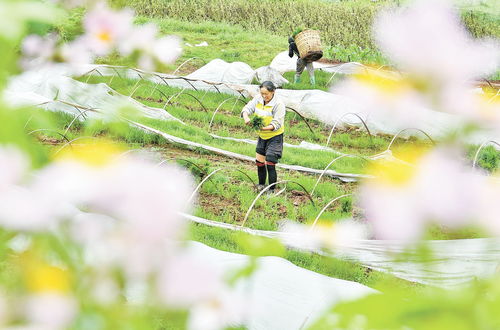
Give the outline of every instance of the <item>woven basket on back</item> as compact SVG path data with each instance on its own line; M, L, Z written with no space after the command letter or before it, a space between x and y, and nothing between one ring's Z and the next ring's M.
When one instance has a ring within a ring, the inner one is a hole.
M320 59L323 55L321 41L320 36L320 32L316 30L304 30L295 36L295 42L299 51L301 58L305 60L311 61L315 61Z

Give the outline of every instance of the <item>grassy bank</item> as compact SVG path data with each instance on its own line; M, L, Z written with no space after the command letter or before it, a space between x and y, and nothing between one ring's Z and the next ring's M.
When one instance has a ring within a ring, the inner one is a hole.
M117 6L124 5L132 7L141 15L158 18L174 18L190 22L202 22L207 21L222 22L240 26L250 31L266 31L284 38L290 34L299 27L311 27L321 30L328 55L343 61L357 61L381 63L385 61L376 48L371 37L371 27L375 16L380 9L388 5L398 5L391 1L348 1L320 2L313 0L286 0L282 1L268 0L140 0L124 1L120 0L111 1ZM500 17L492 13L464 8L462 15L465 24L474 37L493 37L500 38Z

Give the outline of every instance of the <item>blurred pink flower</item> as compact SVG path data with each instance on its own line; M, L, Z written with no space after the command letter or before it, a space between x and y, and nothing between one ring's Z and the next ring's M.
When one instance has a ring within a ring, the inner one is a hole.
M29 322L40 329L66 329L71 324L77 313L78 308L77 303L74 298L64 295L52 293L35 294L27 298L25 309L26 317Z
M465 225L471 224L473 220L478 218L478 214L481 214L480 206L480 202L484 197L483 192L488 178L461 162L461 155L456 150L442 149L438 149L425 156L418 164L418 169L414 178L415 190L417 196L417 205L421 207L428 219L436 219L442 224L450 228L456 228Z
M141 56L139 58L138 65L141 69L148 70L153 70L155 67L155 60L165 64L173 63L180 55L182 51L181 42L180 38L173 36L169 36L157 38L158 32L158 27L152 23L134 27L129 38L123 41L119 46L120 53L126 56L136 51L140 52Z
M187 210L188 206L187 201L193 188L192 180L187 172L176 167L157 167L154 163L132 158L123 158L101 168L97 175L94 192L87 197L86 204L97 212L110 215L117 219L125 221L135 229L131 234L144 240L153 242L167 238L177 237L178 231L183 222L176 212Z
M494 110L485 109L473 87L473 80L487 75L495 71L500 66L500 45L497 41L475 40L467 32L450 2L445 0L419 0L401 9L384 11L376 20L374 26L375 40L388 57L394 61L397 67L403 71L400 76L388 77L374 71L361 73L336 88L335 92L351 97L377 120L397 123L401 127L430 123L440 130L464 124L463 119L488 125L500 125L500 106L493 104ZM459 114L463 117L447 117L428 110Z
M9 186L18 183L27 172L30 165L30 161L26 155L18 149L12 146L6 145L0 145L0 197L3 190Z
M65 209L61 207L64 204L59 204L57 199L53 199L51 195L38 194L32 190L14 185L11 189L5 190L0 194L0 225L6 228L23 231L41 231L50 229L52 225L56 223L64 214Z
M168 306L180 308L188 308L190 312L188 323L188 329L195 330L215 330L242 324L247 316L248 312L241 294L234 290L230 289L224 280L224 274L201 258L180 252L167 262L163 270L158 277L158 292L161 299Z
M115 302L120 296L120 290L117 283L111 278L97 275L95 284L93 284L92 297L99 303L103 305L109 305Z
M58 38L54 33L44 38L34 35L28 36L23 43L23 52L25 56L21 61L21 65L26 69L28 69L58 60L62 60L72 65L92 63L95 56L105 56L116 50L121 56L128 56L134 53L139 54L139 67L148 70L156 69L156 63L169 64L175 61L180 55L182 51L180 38L174 36L158 37L159 31L157 25L150 23L136 26L133 24L134 14L131 9L116 10L109 8L105 2L88 0L86 1L57 1L63 5L71 7L84 5L91 7L90 11L86 14L83 21L84 29L84 34L73 41L57 47Z
M62 160L53 164L40 172L34 185L36 191L47 196L57 196L65 201L89 212L96 213L78 217L72 228L77 228L79 232L71 231L75 238L86 245L93 262L103 266L107 264L119 266L125 270L128 276L142 278L161 268L167 258L173 251L171 247L173 241L180 239L184 233L185 221L178 216L178 212L188 211L188 199L193 189L192 179L186 171L173 166L158 167L155 163L132 157L123 157L112 158L108 163L97 166L91 166L72 160ZM111 221L101 221L106 217Z
M477 78L492 72L498 67L500 58L500 48L492 41L480 41L472 39L460 19L451 2L446 0L419 0L400 10L394 11L386 11L377 18L374 25L374 33L376 41L383 51L403 69L412 75L428 78L434 81L442 82L455 80L463 83L466 80Z
M71 221L70 232L69 234L74 241L80 244L87 245L93 245L98 244L106 239L106 236L112 235L113 230L116 228L117 220L105 215L93 213L85 213L81 212L74 216Z
M243 325L248 318L250 314L248 310L248 305L243 301L241 296L237 295L233 292L227 290L223 290L218 294L217 298L211 301L198 303L193 307L190 310L187 327L190 330L217 330L240 325Z
M130 35L117 46L121 54L127 56L131 54L136 50L141 50L151 48L155 42L158 32L158 28L155 24L150 23L142 25L136 26L130 31Z
M68 211L64 206L66 204L57 197L51 194L39 194L31 188L28 183L21 182L21 179L26 176L29 165L29 161L26 155L16 148L10 146L0 147L0 225L9 229L25 231L33 231L46 230Z
M153 48L153 54L161 63L168 64L173 63L180 55L182 53L181 40L179 37L173 36L167 36L159 39L154 43Z
M47 64L52 62L57 50L56 48L59 38L56 34L49 34L43 37L36 35L30 35L25 38L22 43L21 47L23 56L21 59L21 65L24 69L28 69L39 66Z
M130 10L126 9L120 11L116 11L109 8L103 3L99 3L84 17L84 24L85 32L84 37L88 48L96 54L100 56L107 55L112 49L116 47L124 40L128 38L132 29L134 13Z
M179 254L174 257L165 264L165 266L158 279L158 292L163 302L170 306L184 308L200 303L215 300L225 285L222 278L222 274L218 273L212 266L200 259L185 255Z
M480 197L479 206L478 206L481 211L481 216L479 219L480 225L493 235L500 236L500 205L499 201L500 191L500 178L497 177L492 179L490 178L483 187L483 191Z
M32 184L32 189L41 195L51 195L55 198L59 198L75 206L84 205L89 197L95 190L96 181L98 178L97 169L77 161L71 160L60 160L52 163L48 166L36 173L36 178Z
M365 210L367 220L371 225L375 239L414 241L421 237L424 231L426 220L422 215L416 204L416 195L412 187L404 187L379 185L368 181L361 189L360 194L361 204Z
M74 42L67 43L61 46L61 55L65 62L69 63L71 65L88 64L93 62L94 56L86 44L85 39L80 37L73 41Z
M492 204L486 209L485 202L491 203L498 195L498 186L494 189L487 188L487 177L461 163L457 150L441 148L432 151L417 161L414 171L406 182L398 183L385 182L377 179L366 181L361 188L360 200L366 211L367 218L372 224L376 237L382 239L397 239L413 241L420 238L429 223L435 223L453 229L471 225L483 225L491 222L491 215L498 211Z

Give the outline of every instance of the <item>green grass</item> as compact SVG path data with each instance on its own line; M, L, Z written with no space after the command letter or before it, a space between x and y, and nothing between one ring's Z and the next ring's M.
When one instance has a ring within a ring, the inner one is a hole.
M190 154L189 160L204 169L205 175L218 168L223 167L227 170L218 173L202 187L195 212L199 216L229 223L241 223L256 194L251 183L235 169L242 169L251 176L253 182L258 182L253 164L234 163L220 156L214 161L210 160L210 154L205 151L197 151ZM172 121L163 121L141 118L139 121L172 135L196 142L247 155L251 157L255 154L255 146L250 144L217 139L207 134L208 124L212 116L212 111L229 96L220 94L191 91L192 95L200 99L209 111L205 111L197 101L190 97L178 97L172 105L166 108L172 115L183 120L187 125ZM253 228L268 230L277 230L277 221L286 218L305 223L312 222L322 207L329 201L336 197L353 191L356 185L347 185L328 178L323 178L317 188L313 197L316 205L309 204L305 196L300 196L300 189L297 185L289 184L287 192L277 197L260 199L251 213L246 225ZM167 148L173 147L159 136L121 124L112 129L106 124L99 121L84 124L76 122L67 137L71 139L80 135L105 136L138 146L155 145ZM255 138L255 133L244 126L239 114L242 104L227 102L215 117L211 132L224 136L247 138ZM376 137L373 144L365 132L355 133L346 131L334 134L332 143L334 147L341 146L342 151L369 155L384 150L391 137ZM294 143L303 140L324 144L329 130L321 123L312 119L311 124L318 133L312 135L303 123L298 123L294 113L286 113L286 138L290 138ZM324 168L337 155L327 151L314 151L285 148L282 162L320 169ZM154 90L151 83L144 83L133 96L150 106L159 106L159 98L177 93L179 89L160 85L163 95ZM353 216L353 199L347 198L333 205L320 220L330 222ZM366 162L358 158L343 158L330 167L340 172L363 173ZM317 177L287 171L279 170L279 179L297 181L309 191L314 187ZM494 149L486 148L481 155L480 166L488 164L493 171L498 165L498 154ZM129 94L137 82L115 77L110 85L122 94ZM64 128L73 119L70 115L52 114L57 117L57 127ZM90 77L89 83L107 82L110 78ZM187 165L199 182L201 178L199 171L196 167ZM423 142L413 138L410 143L425 146ZM403 140L398 140L395 149L402 145ZM53 133L52 138L61 138ZM435 232L442 236L441 230Z
M334 76L330 73L325 72L320 70L315 70L316 86L311 86L308 73L307 74L306 70L301 74L301 79L299 83L294 83L295 72L287 72L282 76L290 82L281 87L285 89L304 90L317 89L327 91L331 88L331 86L343 79L343 75L338 75Z
M256 194L251 183L235 169L242 170L249 174L253 182L257 182L254 166L250 164L232 163L222 157L224 162L207 160L209 154L193 152L187 159L204 170L205 175L218 168L225 167L224 171L218 173L203 185L194 215L229 223L241 223ZM323 205L332 199L343 194L352 192L356 186L343 184L328 178L323 178L317 187L314 196L314 206L303 196L297 195L302 190L297 185L289 184L286 194L271 198L263 197L256 205L249 217L246 225L253 228L268 230L276 230L278 220L286 218L305 223L312 222ZM167 148L172 147L159 136L126 126L110 130L108 126L98 121L90 124L75 123L68 135L69 140L81 135L89 136L106 136L138 146L153 144ZM155 120L143 119L145 123L177 136L196 141L209 144L228 150L242 153L253 156L255 146L246 144L242 145L232 142L216 140L209 136L204 129L183 125L173 122L163 122ZM289 150L285 149L284 161L300 165L323 166L333 158L331 153L326 152ZM350 197L336 203L322 216L321 221L329 222L353 216L353 202ZM290 180L300 183L310 192L314 186L318 177L287 171L279 170L279 179ZM484 164L490 164L490 170L497 168L500 155L497 151L490 147L485 148L480 159L479 165L484 166L481 159L490 159ZM351 163L357 159L352 159L337 163L333 168L342 171L351 169L362 171L364 163ZM57 127L65 127L72 120L71 116L53 113ZM431 234L432 238L446 238L447 234L440 230L434 230ZM200 170L196 167L187 165L195 177L201 180ZM454 237L468 236L469 230L462 233L449 233ZM190 113L205 113L200 110L189 110ZM55 134L52 134L52 138L61 138ZM348 132L341 135L350 137ZM213 97L220 97L217 93ZM51 132L45 132L50 136Z
M207 93L200 91L189 91L188 93L200 100L208 111L204 110L202 106L196 100L190 96L182 94L173 100L175 104L165 107L167 111L175 117L180 119L191 126L190 130L198 128L199 135L204 137L203 141L211 143L214 139L208 135L209 124L215 110L224 101L231 96L211 92ZM389 143L391 138L387 136L376 136L371 139L367 133L363 131L356 132L350 131L349 133L339 130L333 134L329 146L344 152L365 155L370 155L384 150ZM210 132L218 135L239 138L256 138L256 134L244 126L239 114L244 102L229 101L224 104L215 115ZM287 112L285 123L286 127L286 142L296 144L302 141L326 145L327 139L332 127L315 120L307 119L313 130L312 134L308 127L294 112ZM145 82L134 92L134 97L149 106L162 108L166 101L164 95L171 96L180 91L180 89L163 86L158 87L165 94L163 95L153 90L153 83ZM113 79L110 87L125 95L130 95L136 82L132 80ZM183 131L188 129L173 123L160 124L164 129L173 129L177 131ZM96 83L110 81L106 78L92 77L88 81ZM293 149L290 153L309 153L309 151ZM219 144L230 145L234 142L217 140ZM324 154L328 154L328 158L335 156L330 152L318 152ZM154 126L160 123L150 123ZM188 133L193 135L193 130ZM87 82L87 78L81 79Z
M184 45L183 53L175 64L163 66L159 69L170 73L185 61L194 58L183 66L179 73L191 72L213 59L220 58L228 62L243 61L255 69L269 64L279 52L288 50L287 33L279 29L280 24L264 24L259 20L255 23L250 16L234 21L225 19L217 20L208 14L192 19L177 15L174 10L166 15L141 16L136 19L137 24L153 22L159 26L162 34L174 34L182 37L184 42L194 45L204 41L208 41L209 47L191 47ZM327 15L322 18L326 24L334 24L332 28L338 35L330 36L328 30L323 30L323 37L334 41L324 43L324 57L345 62L354 61L364 63L382 65L390 65L389 61L369 42L355 42L371 36L368 25L360 29L351 23L343 21L349 19L365 6L376 8L380 7L381 3L359 2L348 1L344 2L324 5L342 7L346 14L333 19ZM500 18L496 15L472 11L463 12L463 18L475 37L492 36L500 37ZM54 29L61 34L63 40L71 40L82 31L81 22L83 11L79 9L71 12L68 18L58 24ZM123 58L115 54L98 59L98 63L104 63L129 66L134 66L134 59L130 57ZM316 71L317 89L327 90L329 86L325 83L331 76ZM138 12L145 14L161 10L159 8L167 4L154 1ZM194 15L189 6L199 5L195 0L176 5L176 10L185 10ZM309 89L308 79L304 76L302 85L289 84L285 88L300 89ZM345 28L355 29L353 40L346 42L342 41L346 33ZM34 26L30 29L35 33L43 33L48 30L48 26ZM250 5L257 6L255 1L238 0L231 6L238 6L237 2L246 2ZM487 78L494 80L500 79L500 71ZM280 7L296 1L277 2ZM126 4L138 7L142 6L137 1ZM293 83L293 73L284 76ZM168 1L170 7L180 0ZM211 0L204 0L201 4L209 2L214 6ZM261 15L272 15L266 11ZM275 6L268 4L274 11ZM318 4L308 4L314 7ZM336 24L344 25L339 28ZM351 19L365 19L359 17ZM290 23L289 18L284 21Z
M358 282L376 289L382 289L385 283L392 282L394 285L412 290L414 290L418 287L410 283L396 278L387 274L369 270L355 263L327 257L311 253L306 253L293 250L286 250L284 254L276 255L283 257L297 266L331 277L346 280ZM240 243L243 236L247 239L252 239L251 235L226 230L219 228L210 227L203 225L194 224L190 226L190 233L189 238L203 243L217 249L230 252L244 254L251 254L253 250ZM267 255L271 256L277 254L269 253Z
M483 148L479 155L478 154L477 165L490 173L495 171L499 168L500 162L500 154L494 146L490 145ZM469 159L474 159L476 153L478 149L478 146L470 146L467 154Z
M207 40L211 47L200 47L186 48L182 58L173 66L166 68L171 70L188 58L196 56L206 59L222 58L228 61L242 60L255 67L268 64L279 48L286 47L285 41L264 31L257 32L225 24L204 22L197 24L169 19L158 19L162 32L181 34L185 41L193 44ZM207 173L221 167L229 169L219 173L203 186L194 211L195 215L230 223L239 223L256 195L247 178L233 170L241 169L248 173L255 183L256 175L253 165L235 162L203 152L187 152L189 157L181 155L199 166ZM285 195L271 198L264 197L256 205L246 225L253 228L271 230L277 229L277 220L288 218L299 222L310 223L326 203L334 197L354 191L356 184L345 184L325 177L317 187L314 197L315 206L311 205L304 196L297 195L298 187L290 185ZM187 126L172 122L141 119L141 121L176 136L228 150L253 156L255 147L251 145L213 139L206 131L212 112L205 113L198 103L188 97L179 97L174 105L167 108L170 113L186 122ZM281 256L298 266L332 277L358 282L379 289L384 282L408 290L418 290L418 287L385 274L370 271L354 263L302 252L287 250L282 254L268 253L263 254ZM67 135L70 139L85 135L103 137L125 142L131 147L159 146L166 150L174 148L159 136L121 124L112 126L97 121L89 123L76 122ZM207 226L192 224L190 228L189 239L196 240L218 249L236 253L253 254L253 250L240 241L254 239L246 235ZM372 142L365 133L343 131L335 135L330 145L347 153L370 154L383 150L389 141L389 137L375 137ZM241 105L234 107L229 101L215 118L212 132L224 136L255 138L253 134L244 128L238 115ZM322 144L326 142L328 127L316 121L310 121L318 134L311 134L304 123L298 121L293 113L287 113L287 138L294 143L304 140ZM307 151L285 148L283 162L322 169L335 155L330 152ZM322 221L332 222L352 215L357 200L349 198L335 204L323 214ZM279 179L287 179L299 182L310 192L318 177L280 170ZM500 157L497 151L488 146L481 155L479 165L492 171L498 167ZM366 163L358 159L343 159L332 167L338 171L353 172L362 172ZM228 96L191 91L192 95L202 98L209 110L213 110ZM74 117L54 112L54 128L63 130ZM152 91L147 84L135 94L144 103L151 106L159 106L158 102L147 99ZM125 94L130 91L135 81L114 79L112 87ZM71 17L72 22L64 31L67 38L71 38L77 31L75 24L81 17L78 13ZM112 56L99 60L104 63L129 65L131 60ZM318 72L317 76L319 89L327 89L328 74ZM192 172L197 181L202 179L197 167L179 162ZM51 138L59 144L63 142L58 134L44 131L43 136ZM308 88L306 75L302 84L286 86L290 88L303 89ZM158 328L176 328L176 326L159 320ZM179 89L160 87L169 96ZM475 232L458 233L458 236L473 237ZM444 239L450 238L438 230L435 234ZM34 129L42 127L31 124L25 129ZM141 17L138 22L143 23L149 20ZM47 27L33 27L41 31ZM59 146L45 146L53 150ZM180 319L184 321L185 315L180 315ZM98 78L90 82L100 82ZM162 96L153 94L158 99Z
M165 17L178 19L192 23L198 23L207 21L220 22L241 26L247 31L267 31L271 34L281 36L283 41L299 27L315 28L321 30L326 49L332 48L337 51L327 51L328 55L338 55L337 59L383 64L388 64L378 51L372 40L371 26L374 18L378 11L388 5L398 5L400 1L342 1L320 2L313 0L173 0L166 1L154 0L134 0L130 1L114 0L114 4L132 6L140 15L164 19ZM500 18L494 4L490 1L490 10L485 11L478 7L462 7L462 17L465 24L474 37L491 37L500 38ZM257 37L258 46L263 47L274 42L273 38L261 44Z
M202 217L232 223L240 223L256 195L253 184L242 174L235 170L242 170L250 176L253 182L258 182L254 164L236 164L229 162L207 161L207 155L193 152L187 157L181 157L197 165L197 167L185 162L179 162L180 165L185 166L191 171L194 177L201 181L201 177L199 168L203 169L205 175L219 168L225 169L216 174L202 186L199 202L194 214ZM326 177L321 180L316 189L313 199L316 205L312 205L306 197L299 186L293 183L288 184L287 192L279 196L271 198L265 196L257 203L248 220L247 225L254 228L266 230L275 230L277 226L277 221L286 218L293 219L300 222L311 222L319 212L322 206L335 197L352 191L353 185L343 184L336 180ZM85 123L76 122L67 135L68 139L73 139L79 136L104 136L137 147L153 144L168 148L172 146L165 143L162 138L131 127L118 125L113 128L99 121ZM310 192L315 184L318 177L283 170L279 170L279 180L291 180L300 184ZM351 213L350 207L345 207L339 202L331 207L321 218L325 221L333 221L337 219L349 217ZM67 126L72 119L69 115L57 113L51 113L56 126L63 128ZM45 138L58 139L63 144L62 138L53 132L42 132ZM250 153L255 153L252 145ZM53 145L46 147L53 150ZM27 127L31 130L37 127Z
M288 44L286 39L272 34L263 30L259 31L250 31L240 26L224 23L205 21L197 23L170 18L149 18L140 16L136 18L136 24L144 24L150 22L157 24L162 34L168 35L173 34L179 36L183 39L183 51L181 56L174 65L164 66L164 71L172 71L185 61L194 57L198 58L186 64L180 72L190 72L197 68L214 59L220 58L228 62L245 62L255 69L269 64L279 51L288 51ZM83 14L83 10L74 10L69 17L55 28L67 42L83 31L80 26ZM110 64L132 66L134 60L130 57L121 57L116 54L100 58L97 62ZM194 47L204 41L210 45L206 47ZM190 48L186 43L194 46Z

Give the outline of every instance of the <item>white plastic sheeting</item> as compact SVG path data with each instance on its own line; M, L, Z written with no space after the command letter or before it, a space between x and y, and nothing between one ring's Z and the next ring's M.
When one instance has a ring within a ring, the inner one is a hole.
M124 96L117 93L103 83L95 85L79 82L66 76L65 67L59 67L55 66L34 72L27 72L11 81L4 96L7 101L15 105L32 105L41 107L47 110L67 112L80 117L81 121L86 118L82 115L89 116L98 116L113 119L113 115L119 115L114 110L121 106L133 106L145 116L158 119L182 121L175 118L162 109L147 107L129 97ZM228 157L254 163L254 157L244 155L180 138L125 118L120 118L127 120L132 125L152 133L160 135L168 141L186 146L190 148L199 148ZM332 170L327 170L324 174L348 182L356 181L367 176L359 174L340 173ZM309 168L296 165L278 164L279 167L290 170L294 170L312 174L321 174L322 170Z
M317 144L311 143L305 141L301 141L300 145L290 144L285 142L284 145L285 147L298 149L311 150L315 150L326 151L331 152L338 155L345 155L345 154L328 147L325 147ZM257 143L256 139L248 139L228 137L219 136L214 134L209 134L214 138L244 143L256 145Z
M296 266L283 258L275 257L259 257L257 261L257 268L251 277L238 282L235 288L236 295L246 298L244 305L249 309L249 319L246 324L249 329L261 330L274 329L304 329L310 326L331 307L337 303L355 300L378 291L355 282L331 278ZM225 273L231 272L249 265L249 256L217 250L197 242L191 242L188 246L188 254L204 263L208 263L213 267Z
M434 240L426 241L426 246L430 251L430 257L424 261L416 258L414 260L400 259L401 253L408 252L408 244L404 242L379 240L361 240L353 241L348 244L338 245L333 249L326 252L312 245L297 233L257 230L196 217L191 215L181 214L188 220L206 225L223 228L230 230L241 231L254 235L278 239L289 247L357 262L366 267L379 271L388 273L405 280L445 288L452 288L462 285L479 278L489 278L500 271L500 239L494 238L447 240Z
M352 243L352 245L339 247L333 252L334 256L356 261L373 269L390 273L400 278L419 283L446 288L451 288L465 284L476 279L492 277L500 268L500 239L492 238L485 238L481 239L439 240L428 241L426 246L429 248L431 257L423 262L415 261L398 260L398 255L405 252L406 247L405 243L401 242L374 240L366 240Z
M166 133L143 124L128 120L129 123L137 127L159 135L171 143L181 144L192 149L200 148L217 154L236 159L253 163L255 161L254 157L248 156L210 146L180 138ZM344 173L337 172L329 169L325 171L318 169L308 168L303 166L278 163L276 166L284 169L297 171L310 174L321 174L339 179L344 182L354 182L364 178L371 178L372 176L360 174Z
M363 128L362 121L352 113L354 113L364 120L371 132L395 135L401 131L410 127L422 130L434 138L442 138L462 127L466 120L460 116L422 108L411 116L411 121L404 123L380 112L362 107L356 100L338 94L316 90L292 90L278 89L277 93L282 99L287 107L292 107L305 117L317 119L327 124L341 126L347 124ZM115 75L119 69L122 76L132 79L147 79L158 84L166 84L180 88L203 90L225 93L233 95L255 96L258 92L258 86L238 83L235 79L234 83L224 82L219 82L220 76L219 64L225 68L222 61L210 66L210 70L204 67L200 69L202 73L203 80L191 80L181 77L157 73L146 73L138 70L101 65L87 66L88 72L97 75ZM500 132L494 128L481 131L470 137L467 142L480 144L488 140L499 140ZM339 70L347 73L360 65L356 63L350 63L332 67L332 70ZM416 130L406 130L400 135L403 137L418 136L422 134ZM241 76L247 76L246 71L242 71ZM231 75L239 75L233 71ZM66 72L69 76L71 71ZM196 71L192 75L196 76Z
M362 122L355 114L361 117L365 122L370 131L375 134L380 133L395 135L403 129L410 127L415 127L423 130L433 137L439 138L445 135L449 131L459 127L462 122L458 117L448 114L425 109L422 108L417 120L410 126L404 125L400 122L396 121L389 117L382 116L379 112L363 108L353 99L337 94L316 90L278 90L276 94L286 101L286 105L297 110L305 117L317 119L327 124L333 125L337 123L338 128L346 124L363 127ZM415 131L407 131L405 136L417 134Z
M328 277L299 267L280 257L269 256L256 258L256 270L251 276L238 280L235 285L231 288L230 297L237 300L232 302L242 306L229 310L240 315L243 308L244 322L248 329L254 330L285 329L295 330L304 329L310 326L334 305L343 302L352 301L379 292L360 283ZM218 250L201 243L190 240L184 247L183 256L209 266L217 273L229 276L248 266L251 257L244 255ZM111 218L97 214L80 212L77 208L72 208L74 222L94 221L98 220L111 229L115 220ZM129 302L144 302L144 286L142 282L137 282L127 287L125 294ZM86 262L91 261L95 258L94 250L101 248L92 243L85 251L84 258ZM12 248L22 248L24 244L22 235L16 241L11 243ZM228 319L239 319L229 315ZM236 327L241 324L229 324Z
M132 106L144 116L157 119L168 120L177 120L163 109L148 107L137 101L129 97L117 93L105 84L88 84L77 81L69 77L65 76L66 70L61 67L48 67L37 71L30 71L22 74L11 81L4 95L5 100L13 105L21 106L26 105L36 105L45 109L45 110L60 111L76 115L81 115L87 117L110 117L119 107L126 106Z
M228 63L220 59L214 59L196 71L186 76L186 78L193 79L234 84L250 84L255 76L255 72L248 64L241 62Z
M288 55L288 51L284 51L276 55L271 62L269 66L282 74L287 72L291 72L296 70L296 65L298 57L294 54L291 59ZM330 66L320 62L315 61L313 64L314 69L318 69L323 67Z
M352 74L357 73L361 70L373 70L368 67L362 64L357 62L353 62L338 64L331 64L317 61L313 63L314 69L320 70L332 73L345 74ZM298 58L295 54L291 59L288 55L288 51L277 54L269 66L277 71L282 74L286 72L292 72L296 70L296 63Z
M438 257L429 264L433 267L424 267L419 263L406 263L394 261L395 252L403 250L403 243L380 241L361 241L354 245L340 248L334 253L360 262L368 267L392 273L402 278L422 283L448 287L468 281L475 277L490 275L496 268L500 259L499 241L490 239L473 239L475 240L431 241L429 245ZM164 119L172 119L165 111L144 106L130 98L116 93L104 84L89 85L74 80L68 77L75 72L64 66L55 66L34 72L28 72L12 80L4 96L9 102L20 105L37 105L49 110L65 111L75 114L82 113L74 105L90 109L116 108L116 104L134 104L145 116ZM339 119L339 114L350 112L362 113L353 100L348 100L336 95L319 91L300 91L278 90L283 98L294 105L300 106L301 110L329 122ZM447 128L460 121L457 117L428 110L423 121L424 125L420 122L419 128L426 130L429 134L444 133ZM136 123L132 124L162 136L172 142L181 143L194 148L198 147L230 157L247 161L253 161L253 157L242 155L178 138ZM365 113L370 129L393 133L400 128L391 123L389 118L374 118ZM347 181L359 179L361 175L338 173L330 170L324 173ZM279 164L282 168L320 174L321 170L311 169L293 165ZM121 74L126 73L129 77L144 78L145 73L137 70L123 69ZM115 68L103 66L85 67L85 70L100 68L104 74L116 74ZM301 246L301 238L297 237L288 243L298 248L311 249L311 247ZM237 85L240 90L256 91L255 86ZM168 82L177 82L189 85L185 79L177 78ZM160 76L151 75L147 77L162 83ZM235 92L232 86L226 84L218 87L224 87ZM200 86L207 85L202 81L192 81ZM284 233L277 233L281 238Z
M289 81L282 76L280 72L270 66L265 66L258 68L256 71L256 77L259 82L262 83L265 81L271 81L276 85L274 86L280 87L289 82Z

